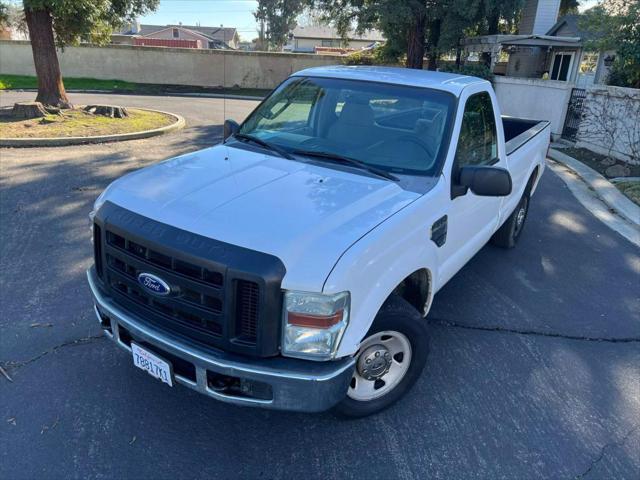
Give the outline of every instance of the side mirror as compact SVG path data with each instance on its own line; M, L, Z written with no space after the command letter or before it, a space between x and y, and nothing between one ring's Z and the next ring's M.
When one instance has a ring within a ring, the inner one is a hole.
M503 168L488 166L465 166L460 169L457 183L452 189L453 198L466 194L468 189L478 196L489 196L496 197L509 195L512 190L512 180L508 171Z
M223 130L223 140L225 141L231 136L239 131L240 125L235 121L230 119L226 119L224 123Z

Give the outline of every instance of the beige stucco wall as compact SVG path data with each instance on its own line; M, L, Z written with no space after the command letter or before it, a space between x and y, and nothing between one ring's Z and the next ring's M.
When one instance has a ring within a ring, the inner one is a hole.
M67 47L59 56L63 76L103 79L115 79L139 83L187 85L215 87L273 88L292 73L309 67L338 64L342 63L342 57L327 55L229 51L111 45L103 47L83 45L78 47ZM0 41L0 74L35 75L31 49L29 42Z
M540 120L546 120L551 122L551 132L556 136L561 135L569 99L574 84L568 82L495 76L493 84L502 114L512 116Z

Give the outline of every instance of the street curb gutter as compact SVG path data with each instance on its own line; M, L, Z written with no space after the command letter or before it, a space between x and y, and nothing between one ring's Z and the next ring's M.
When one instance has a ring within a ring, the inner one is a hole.
M640 207L635 204L617 189L612 183L599 173L577 160L557 150L549 149L548 155L551 159L564 165L576 173L587 185L591 187L604 203L634 225L640 228Z
M166 126L154 129L136 132L120 134L83 137L68 137L46 138L0 138L0 147L53 147L77 145L95 143L100 143L115 142L148 138L181 129L185 126L185 121L183 117L173 113L150 109L140 109L163 114L168 115L174 118L175 122Z

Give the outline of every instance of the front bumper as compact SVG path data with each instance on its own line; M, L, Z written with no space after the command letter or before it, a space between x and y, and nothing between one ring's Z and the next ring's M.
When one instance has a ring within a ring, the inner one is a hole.
M142 319L129 314L117 305L101 290L93 267L87 271L89 284L94 298L96 314L106 335L122 348L131 352L131 339L181 367L179 373L174 367L174 379L178 383L221 401L235 404L291 411L317 412L327 410L344 398L354 370L354 359L350 358L329 362L314 362L280 357L264 358L249 358L199 346L183 338L151 327ZM227 383L233 387L224 388Z

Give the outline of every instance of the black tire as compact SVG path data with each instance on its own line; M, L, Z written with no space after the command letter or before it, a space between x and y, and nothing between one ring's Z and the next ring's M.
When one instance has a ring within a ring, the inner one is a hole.
M411 347L411 360L407 371L397 385L381 397L372 400L364 401L353 399L348 395L334 408L334 412L340 416L351 418L360 418L380 412L393 404L411 389L422 372L429 353L429 336L427 322L414 307L402 298L393 294L385 303L378 313L365 339L378 332L393 331L403 334L409 342Z
M530 203L530 198L529 189L527 188L520 201L513 212L505 222L495 233L491 239L491 243L499 247L509 249L514 248L521 235L525 225Z

